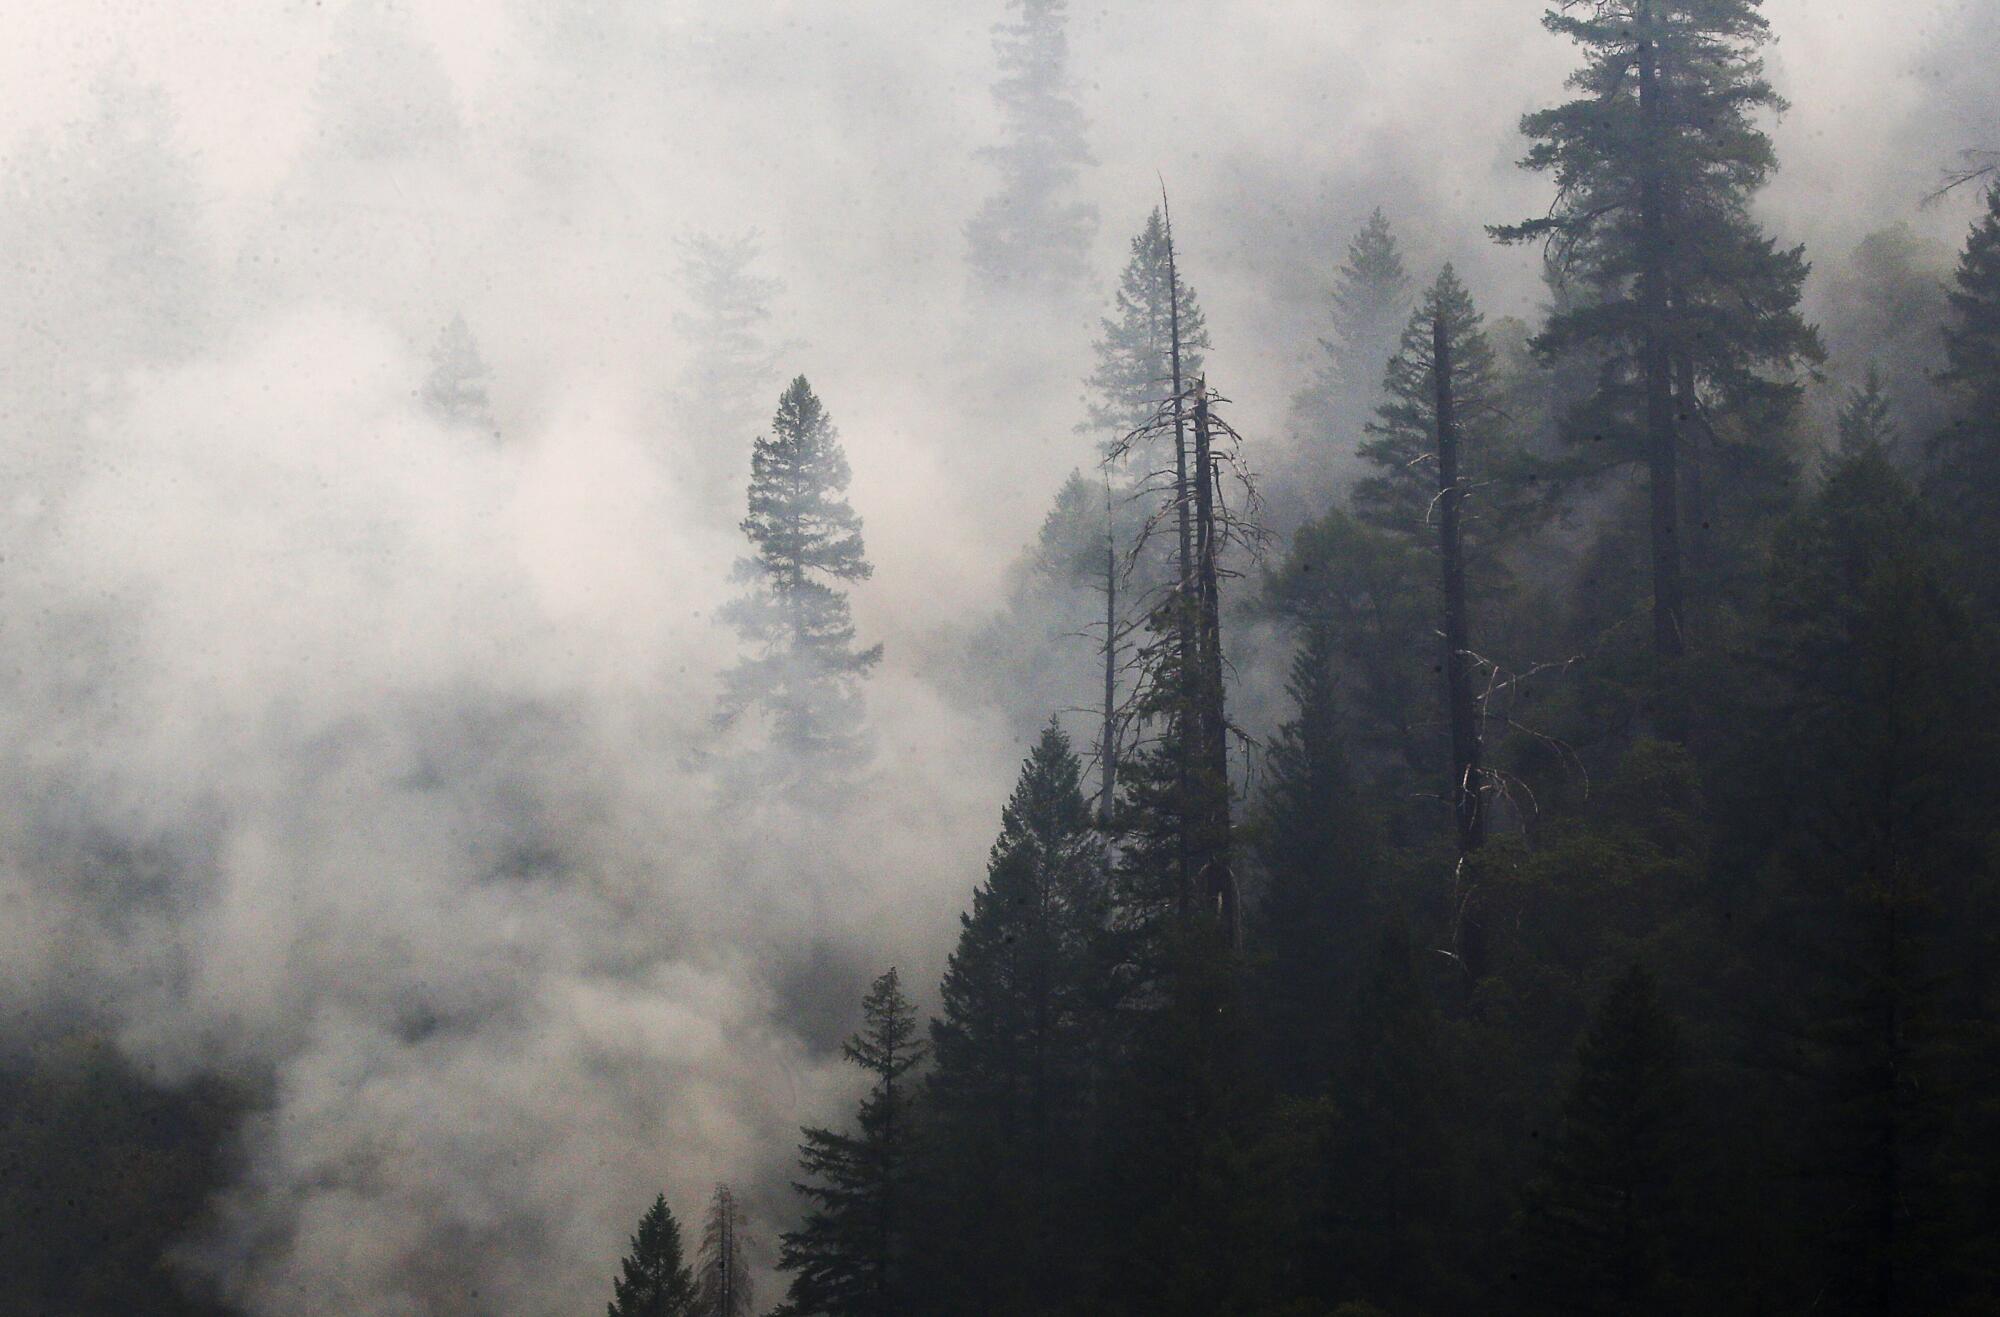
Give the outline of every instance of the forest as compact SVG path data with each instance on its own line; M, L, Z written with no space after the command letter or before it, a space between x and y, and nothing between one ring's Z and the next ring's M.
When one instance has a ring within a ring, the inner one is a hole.
M5 166L11 501L0 523L0 666L13 683L0 744L0 1314L595 1313L616 1317L1422 1317L1429 1314L2000 1314L2000 555L2000 111L1992 4L1943 5L1893 186L1847 146L1773 203L1809 89L1862 117L1868 93L1776 57L1838 16L1778 0L1552 0L1480 7L1480 32L1534 52L1535 81L1424 98L1444 120L1512 104L1448 200L1364 168L1311 220L1276 220L1197 145L1211 100L1250 97L1171 40L1148 93L1114 95L1092 61L1112 21L1061 0L998 0L939 17L990 104L964 180L780 112L774 159L696 164L748 183L835 162L760 223L663 233L615 173L661 108L617 92L651 19L518 6L508 36L543 51L532 70L438 59L419 4L353 0L303 79L303 145L234 203L205 194L169 93L121 71L87 89L81 118L22 137ZM674 36L721 86L787 45L721 19ZM796 38L859 84L922 56L807 26ZM1170 121L1139 171L1113 130L1115 114ZM867 193L934 240L846 228ZM794 273L835 238L857 251L841 279ZM1793 230L1852 212L1852 240L1823 252ZM1296 105L1251 120L1259 134L1306 122ZM1331 2L1302 31L1365 22ZM464 109L481 75L506 112ZM900 91L864 118L893 136Z

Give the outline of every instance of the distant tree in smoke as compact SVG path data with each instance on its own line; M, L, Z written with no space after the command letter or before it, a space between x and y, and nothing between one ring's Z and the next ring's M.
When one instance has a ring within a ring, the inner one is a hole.
M614 1284L614 1298L607 1306L607 1317L693 1317L695 1296L694 1274L684 1261L680 1228L661 1194L644 1214Z
M1319 340L1321 355L1309 384L1293 399L1294 428L1314 460L1321 461L1342 450L1380 400L1380 381L1383 365L1394 351L1409 311L1411 284L1397 240L1384 213L1378 207L1348 245L1344 262L1336 271L1330 298L1330 335Z
M1871 365L1862 384L1851 391L1837 418L1837 432L1840 457L1850 459L1870 450L1893 451L1900 438L1900 430L1894 418L1894 408L1878 370Z
M492 414L488 389L491 373L462 314L458 314L446 325L430 354L431 370L420 395L430 413L447 424L468 427L496 438L499 430Z
M821 754L855 750L860 711L859 680L880 660L881 646L858 649L847 597L838 584L868 578L873 571L864 554L860 520L844 496L851 473L836 430L821 401L801 375L783 393L768 436L754 441L748 515L741 524L755 552L736 567L751 592L727 607L724 616L756 650L726 674L721 718L727 723L754 705L770 714L775 745L790 753Z
M683 241L679 277L689 308L676 314L673 322L688 344L688 360L678 382L677 410L687 431L677 436L686 449L676 460L677 470L694 470L703 507L720 500L724 490L741 477L740 455L758 428L760 409L781 377L779 362L785 346L771 337L772 303L783 287L780 281L754 270L763 252L758 234L750 232L727 238L699 234Z
M753 1310L753 1293L749 1267L747 1231L743 1212L729 1186L719 1183L712 1194L704 1223L696 1269L696 1299L691 1311L698 1317L749 1317Z
M995 27L994 46L1001 72L993 94L1002 114L1003 142L980 152L999 170L1001 186L967 225L969 259L978 280L989 289L1060 290L1078 285L1088 272L1088 250L1098 224L1096 208L1073 198L1082 168L1093 163L1085 138L1086 121L1074 98L1068 67L1065 0L1008 0L1016 17Z

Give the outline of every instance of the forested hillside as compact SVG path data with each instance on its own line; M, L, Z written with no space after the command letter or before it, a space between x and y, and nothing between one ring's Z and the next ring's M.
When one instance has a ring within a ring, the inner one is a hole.
M1840 15L1787 0L1528 0L1386 17L1372 5L1091 7L1036 0L862 13L508 3L480 19L428 0L358 0L180 40L171 17L46 21L35 51L169 46L16 96L0 196L5 346L0 572L0 1314L591 1313L639 1317L1414 1317L1445 1314L2000 1314L2000 154L1992 4L1967 0L1869 67L1902 23L1887 0Z

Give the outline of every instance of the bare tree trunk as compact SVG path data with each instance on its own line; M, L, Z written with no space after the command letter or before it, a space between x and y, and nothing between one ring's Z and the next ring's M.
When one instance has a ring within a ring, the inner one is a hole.
M1480 784L1482 740L1478 702L1473 688L1461 520L1465 491L1459 476L1459 445L1450 340L1445 315L1440 311L1433 322L1433 373L1437 429L1441 566L1444 613L1444 668L1452 750L1452 780L1450 793L1460 854L1467 855L1483 846L1486 826Z
M1175 611L1180 698L1176 715L1179 722L1177 784L1184 811L1191 803L1193 774L1191 760L1193 753L1191 717L1197 701L1196 651L1197 640L1193 610L1193 559L1188 450L1183 394L1182 346L1178 308L1177 258L1168 203L1163 190L1162 213L1167 245L1169 282L1170 378L1175 441L1175 498L1178 538L1178 579L1171 603ZM1184 819L1177 842L1177 906L1184 917L1192 903L1194 874L1191 841Z
M1193 814L1199 832L1203 898L1231 945L1236 940L1238 920L1237 890L1231 859L1231 827L1227 745L1227 725L1222 664L1219 595L1217 512L1215 505L1215 460L1212 450L1208 392L1204 381L1197 381L1194 398L1196 595L1198 611L1196 652L1198 690L1194 707L1199 761L1196 772L1200 795Z
M1101 824L1108 826L1114 815L1118 763L1116 677L1118 652L1117 637L1117 594L1118 560L1115 527L1112 519L1109 487L1107 483L1106 496L1106 530L1105 631L1103 647L1103 716L1099 754L1101 778L1099 815Z

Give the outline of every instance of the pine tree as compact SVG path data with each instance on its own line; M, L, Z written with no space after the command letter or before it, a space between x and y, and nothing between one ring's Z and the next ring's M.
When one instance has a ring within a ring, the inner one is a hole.
M1852 460L1870 449L1892 454L1900 437L1892 403L1885 390L1879 370L1870 365L1862 385L1851 391L1837 418L1838 456L1840 460Z
M1345 751L1333 641L1327 627L1309 627L1293 662L1288 689L1297 711L1271 744L1266 759L1266 782L1253 824L1254 848L1263 882L1250 918L1250 947L1256 971L1253 1001L1267 1064L1285 1092L1313 1096L1331 1082L1340 1022L1350 1009L1376 921L1374 827L1361 804Z
M1062 732L1051 724L1025 763L990 857L987 883L975 894L942 984L943 1016L931 1024L934 1065L927 1088L941 1175L934 1265L971 1310L1035 1311L1035 1297L1075 1288L1092 1213L1082 1188L1108 990L1099 957L1109 909L1104 849L1082 788L1082 769Z
M691 1311L696 1317L751 1317L754 1307L745 1217L730 1187L718 1183L711 1197L697 1258L695 1303Z
M860 1104L853 1134L806 1126L799 1152L804 1179L793 1186L811 1204L802 1227L781 1237L779 1269L791 1273L786 1302L779 1311L787 1317L888 1317L906 1312L913 1102L910 1074L925 1058L926 1048L917 1038L915 1010L901 992L897 973L893 968L877 978L863 1001L864 1025L842 1048L846 1059L872 1076L872 1086Z
M1607 992L1578 1050L1575 1074L1542 1176L1530 1190L1524 1216L1528 1253L1518 1272L1530 1292L1524 1310L1608 1316L1687 1312L1685 1295L1678 1291L1674 1276L1687 1266L1688 1208L1682 1181L1691 1150L1688 1096L1683 1078L1683 1049L1676 1026L1660 1007L1651 975L1636 964Z
M1450 383L1459 421L1469 429L1463 462L1466 480L1490 485L1504 456L1495 404L1495 355L1483 329L1484 319L1452 267L1447 265L1412 313L1383 375L1382 402L1358 451L1373 470L1355 483L1354 508L1362 520L1435 549L1436 537L1438 439L1433 328L1442 320L1451 350Z
M621 1274L614 1282L614 1298L608 1306L608 1317L694 1317L695 1286L692 1272L684 1263L680 1228L661 1194L641 1218L638 1231L630 1240L631 1250L622 1262Z
M741 526L755 549L755 557L738 562L738 577L751 585L751 594L730 606L726 616L758 651L726 675L722 713L727 721L755 704L770 714L775 745L796 755L853 752L859 716L858 680L880 659L881 648L857 649L847 598L835 583L867 579L873 572L864 555L860 519L843 496L851 475L834 425L804 377L798 377L781 397L770 435L755 441L748 514Z
M1555 175L1559 200L1550 216L1494 230L1503 241L1546 241L1561 266L1590 285L1592 299L1551 318L1537 345L1551 358L1582 349L1602 362L1598 394L1574 422L1580 433L1617 440L1617 453L1647 466L1654 651L1669 660L1686 650L1686 527L1709 523L1718 494L1741 500L1781 479L1767 446L1798 402L1801 387L1788 373L1822 355L1817 337L1796 311L1807 267L1801 249L1780 250L1755 227L1748 201L1776 167L1772 146L1753 116L1783 104L1764 76L1756 50L1769 37L1759 0L1567 0L1545 16L1545 26L1583 46L1587 62L1571 79L1581 98L1525 117L1522 130L1535 141L1523 167Z
M974 275L988 288L1061 290L1077 285L1088 272L1088 252L1097 224L1096 208L1073 198L1082 168L1093 163L1086 141L1084 116L1076 103L1068 67L1067 0L1008 0L1015 18L994 28L994 48L1002 74L992 91L1002 116L1004 142L981 152L1000 173L1001 186L966 227Z
M422 401L433 415L447 424L465 426L497 439L498 429L492 415L488 389L491 373L462 314L447 323L431 353L431 370L422 391Z
M1449 741L1445 798L1450 801L1461 854L1479 849L1485 837L1484 716L1474 685L1477 657L1471 646L1472 603L1498 594L1508 580L1500 548L1523 528L1526 509L1511 469L1516 462L1496 401L1495 355L1470 294L1448 264L1414 313L1385 375L1383 403L1360 453L1376 470L1355 485L1354 503L1361 518L1418 546L1432 562L1433 632L1444 643L1435 663L1441 718L1422 720L1446 728Z
M1978 1105L1967 1096L1992 1078L1996 1050L1986 1020L1994 984L1989 892L1996 753L1992 643L1964 596L1924 503L1876 449L1865 449L1832 469L1821 492L1778 536L1763 626L1754 651L1766 694L1745 743L1744 831L1763 839L1772 903L1763 931L1772 1030L1787 1046L1766 1059L1796 1081L1788 1100L1807 1116L1787 1130L1812 1193L1800 1232L1823 1245L1816 1272L1849 1312L1949 1311L1993 1258L1975 1201L1996 1189L1991 1169L1953 1155L1954 1138L1980 1146Z
M1319 1293L1328 1302L1360 1298L1395 1313L1455 1309L1443 1299L1445 1245L1454 1235L1449 1178L1454 1161L1437 1015L1413 958L1411 931L1398 919L1382 927L1359 992L1345 1021L1332 1092L1333 1112L1324 1147Z
M1434 712L1435 616L1427 549L1413 538L1376 529L1338 507L1298 531L1284 562L1264 577L1262 606L1300 631L1323 631L1343 673L1342 704L1350 719L1350 738L1358 765L1377 781L1394 772L1410 790L1394 792L1402 797L1417 789L1417 776L1435 777L1443 765Z
M1210 340L1195 291L1179 278L1164 212L1157 206L1131 244L1131 253L1115 296L1115 318L1104 318L1095 348L1096 366L1086 382L1091 396L1085 428L1096 432L1107 446L1150 421L1173 392L1172 334L1177 311L1181 353L1179 372L1184 385L1201 375ZM1139 455L1141 474L1165 465L1156 445Z
M1948 511L1956 529L1969 540L1989 541L2000 524L2000 186L1987 192L1987 208L1970 233L1959 262L1950 301L1952 319L1945 332L1946 368L1938 377L1950 394L1952 420L1931 446L1936 466L1928 490ZM1991 566L1989 555L1980 555L1972 564L1985 600L2000 599L2000 573Z
M1332 461L1380 403L1381 369L1394 351L1409 313L1410 281L1396 238L1384 213L1378 207L1348 245L1345 260L1337 270L1331 295L1331 336L1318 342L1323 353L1310 384L1294 400L1294 426L1316 465Z
M729 238L698 234L681 243L680 279L689 309L674 316L675 327L688 343L687 364L678 382L677 410L698 432L681 435L684 443L675 455L676 469L693 473L703 505L725 505L724 492L742 481L741 456L757 432L760 408L780 381L779 360L785 346L771 337L772 303L783 287L778 280L755 272L762 251L759 236L754 231Z

